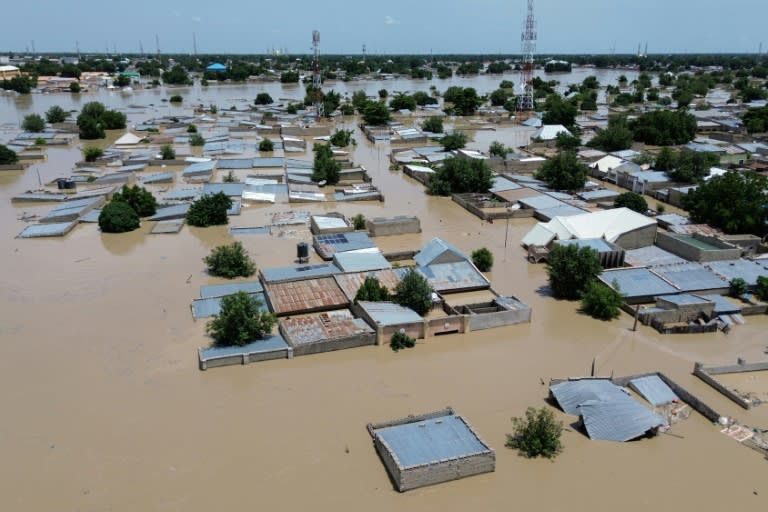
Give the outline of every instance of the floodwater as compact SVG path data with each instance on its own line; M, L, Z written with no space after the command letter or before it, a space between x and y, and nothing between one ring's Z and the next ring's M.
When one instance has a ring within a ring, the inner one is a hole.
M203 322L194 322L188 306L202 285L219 281L206 276L201 259L215 246L233 240L225 227L202 229L185 227L180 234L147 236L149 225L127 235L101 235L95 225L81 225L63 239L14 239L24 226L20 214L45 212L50 206L12 205L9 198L42 182L67 173L80 154L76 148L49 148L47 161L20 173L0 173L0 238L3 242L0 270L0 451L0 493L8 510L127 511L202 511L252 508L282 510L578 510L767 510L766 462L757 453L739 446L697 413L672 429L672 434L626 444L591 441L569 425L576 419L557 412L566 425L563 453L553 462L525 459L503 447L512 416L522 415L526 407L544 405L547 379L589 374L594 359L597 373L606 376L661 370L720 412L748 424L768 427L765 407L745 412L690 375L695 361L718 364L761 359L766 345L766 317L748 317L748 324L724 333L665 337L642 325L633 333L631 316L604 323L577 314L578 304L553 300L547 293L544 267L528 265L518 242L534 222L531 218L486 224L447 199L426 196L421 186L400 172L388 170L387 146L375 147L358 134L354 160L366 166L386 197L385 203L250 206L233 225L263 225L272 212L292 209L373 216L416 215L422 219L422 234L378 239L384 250L413 249L439 235L467 252L484 245L494 253L495 265L489 276L497 292L515 295L534 308L532 324L423 340L413 349L394 353L385 347L372 347L200 372L197 368L197 348L207 344ZM466 417L497 454L497 472L402 494L394 491L365 428L366 423L439 409L449 404ZM260 267L290 265L296 252L294 237L239 236ZM0 98L4 122L18 100L20 115L64 103L66 96L46 95L20 100ZM253 98L262 86L219 88L214 94L220 104L227 97ZM116 95L114 104L150 104L157 93L145 92L126 100ZM514 137L505 130L478 133L478 149L487 149L487 138Z

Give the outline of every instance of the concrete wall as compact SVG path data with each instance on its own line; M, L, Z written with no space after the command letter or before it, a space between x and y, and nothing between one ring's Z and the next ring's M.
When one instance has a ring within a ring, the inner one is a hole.
M421 232L420 221L418 217L412 216L397 216L389 218L379 218L369 219L366 221L368 232L371 237L397 235Z
M622 248L626 250L636 249L653 245L657 234L657 225L655 224L626 233L617 239L614 243Z
M425 337L433 336L441 334L454 333L464 333L466 329L465 323L463 315L453 315L439 318L428 319L425 323Z
M293 356L293 349L289 347L288 348L267 352L252 353L244 352L230 356L206 359L204 359L202 349L198 349L199 363L199 369L204 371L210 368L234 365L245 365L250 363L278 359L291 359Z
M280 332L293 349L293 356L301 356L354 348L376 344L376 333L366 333L360 334L350 337L319 341L311 343L307 343L295 344L281 328Z
M672 235L662 232L658 232L656 240L656 244L661 248L690 261L701 262L705 262L738 259L741 255L742 250L740 248L724 242L715 237L694 234L694 238L701 241L720 248L716 250L709 250L703 249L679 239Z
M530 323L532 312L531 308L526 309L498 311L476 314L469 314L469 331L473 331L486 329L500 327L522 323Z
M320 136L326 136L331 134L331 126L321 126L303 127L293 126L291 127L282 127L281 134L283 135L299 137Z
M466 477L495 471L495 452L488 453L441 461L437 463L413 467L399 471L399 479L396 483L400 492L459 479Z
M452 200L467 210L483 220L491 220L511 218L533 217L534 211L530 209L519 209L515 210L509 209L517 203L502 201L490 201L491 194L476 194L468 193L466 194L452 194Z

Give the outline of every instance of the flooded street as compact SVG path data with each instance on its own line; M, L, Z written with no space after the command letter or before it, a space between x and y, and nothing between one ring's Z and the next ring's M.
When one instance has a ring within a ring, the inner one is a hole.
M421 219L422 234L376 239L384 251L416 249L437 235L467 252L485 246L494 253L495 264L488 276L497 292L517 296L534 309L531 324L420 340L415 349L394 353L387 347L371 347L199 372L196 348L208 345L203 321L194 322L189 308L201 285L221 282L205 273L202 259L213 247L233 241L226 226L203 229L185 226L178 235L147 235L152 223L125 235L101 234L95 224L81 224L63 239L14 239L25 226L21 214L47 212L51 205L11 204L10 197L47 181L68 174L81 153L76 147L47 149L48 159L21 172L0 172L0 401L4 410L0 422L0 490L9 511L206 511L250 508L284 510L510 510L575 511L720 510L766 510L768 503L767 465L757 453L740 446L696 412L669 434L626 444L592 441L569 425L577 418L555 412L565 422L564 451L555 461L528 460L503 447L512 416L522 416L527 406L544 406L548 379L589 374L593 359L601 376L661 371L718 411L768 429L768 404L745 412L691 375L694 361L728 365L739 357L760 361L768 341L766 316L747 317L747 324L723 333L663 337L644 325L634 332L630 315L602 323L577 313L578 304L554 300L547 295L545 266L528 264L519 241L536 221L527 218L486 224L447 198L426 196L422 185L388 166L389 145L373 146L356 129L353 161L366 167L386 202L247 205L232 226L263 226L273 212L295 210L371 216L416 215ZM496 451L496 472L401 494L394 489L365 429L365 424L438 409L452 405ZM166 92L146 90L128 98L104 92L85 96L79 102L99 100L110 106L157 105L128 120L188 111L192 103L242 104L264 90L277 97L301 98L304 91L274 83L191 90L183 108L160 103ZM293 264L297 238L246 234L239 237L260 268ZM35 95L18 100L0 96L0 112L5 123L56 104L75 109L68 95ZM340 83L332 86L338 92L427 89L431 83L442 89L469 79L447 81ZM491 140L512 140L515 128L476 133L469 147L486 150ZM503 77L481 77L478 92L490 92ZM354 128L353 119L339 120L337 127Z

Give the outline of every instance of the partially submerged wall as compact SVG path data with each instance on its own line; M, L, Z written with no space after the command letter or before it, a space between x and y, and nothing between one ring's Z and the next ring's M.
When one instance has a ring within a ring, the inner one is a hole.
M743 359L739 358L736 365L730 365L715 367L705 367L702 363L696 362L694 366L693 374L729 399L743 408L749 410L753 405L752 401L740 395L717 381L713 376L717 375L758 371L764 371L768 370L768 362L748 363Z
M397 235L415 233L421 233L420 221L418 217L412 216L397 216L388 218L378 218L370 219L366 222L368 231L371 237Z

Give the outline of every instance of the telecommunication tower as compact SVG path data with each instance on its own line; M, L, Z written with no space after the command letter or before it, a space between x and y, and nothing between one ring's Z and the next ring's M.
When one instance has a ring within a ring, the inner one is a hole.
M312 83L314 100L313 102L317 118L319 119L323 117L324 111L324 107L322 99L322 77L319 56L320 58L320 52L319 48L320 40L320 33L318 30L314 30L312 35L313 57L313 68Z
M527 14L524 31L521 36L521 41L523 60L521 67L520 80L522 91L517 100L517 111L531 111L535 109L532 80L533 82L534 60L535 46L537 37L534 13L534 0L528 0Z

